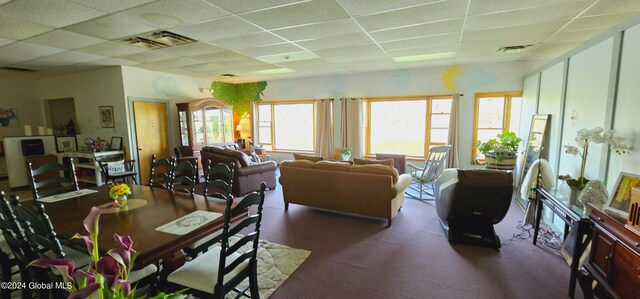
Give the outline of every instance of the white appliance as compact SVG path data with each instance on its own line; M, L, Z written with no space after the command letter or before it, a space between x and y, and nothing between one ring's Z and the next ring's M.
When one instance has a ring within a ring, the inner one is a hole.
M27 137L7 137L3 138L4 149L7 168L8 173L9 187L14 188L21 187L29 185L26 161L22 151L22 140L35 139L39 139L43 141L44 149L44 154L51 154L56 155L55 136L29 136Z

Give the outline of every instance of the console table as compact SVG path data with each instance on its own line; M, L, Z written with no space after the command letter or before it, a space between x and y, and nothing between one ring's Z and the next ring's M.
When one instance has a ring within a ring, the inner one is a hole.
M589 257L583 266L579 281L586 299L594 298L592 284L595 279L598 283L596 290L607 295L612 298L640 298L640 235L634 233L623 226L626 220L606 213L597 209L593 209L590 217L596 225L593 234L593 241Z
M590 241L593 224L591 220L583 215L583 208L570 204L569 195L556 189L551 189L537 188L538 198L536 205L536 218L534 227L533 244L536 245L537 239L542 213L543 206L547 206L554 214L558 216L565 222L564 233L564 237L566 240L570 230L575 230L575 237L573 240L571 256L572 256L569 290L569 297L573 298L575 290L579 264L582 254Z

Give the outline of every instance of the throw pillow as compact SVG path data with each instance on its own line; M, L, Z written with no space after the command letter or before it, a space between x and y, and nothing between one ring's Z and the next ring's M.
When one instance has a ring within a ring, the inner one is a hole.
M353 161L355 165L359 165L378 164L385 165L387 166L394 167L394 161L393 159L375 160L362 159L358 158L354 158Z
M398 181L398 172L395 168L384 165L379 165L371 164L369 165L352 165L349 169L350 172L359 173L379 174L384 175L390 175L392 178L393 185Z
M323 160L323 157L307 155L295 153L292 155L294 156L294 160L308 160L314 162L320 161Z
M307 160L286 160L281 162L280 167L280 168L287 167L307 168L314 168L315 162L314 162Z
M319 161L315 163L315 169L320 169L338 171L348 171L350 166L351 165L347 162L327 161Z

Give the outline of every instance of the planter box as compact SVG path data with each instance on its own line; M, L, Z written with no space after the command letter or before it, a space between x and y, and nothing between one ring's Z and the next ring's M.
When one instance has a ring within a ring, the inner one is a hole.
M494 152L487 152L485 155L485 160L486 168L490 169L509 170L513 170L515 167L517 159L517 155L513 154L509 155L500 161L498 161Z

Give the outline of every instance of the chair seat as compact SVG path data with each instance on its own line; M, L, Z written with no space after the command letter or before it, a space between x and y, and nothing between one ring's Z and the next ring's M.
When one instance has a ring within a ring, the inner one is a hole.
M218 274L220 254L221 250L220 246L215 246L208 251L182 266L168 276L167 280L172 283L181 285L186 287L213 294ZM224 283L226 283L231 279L247 268L249 264L249 260L245 260L232 271L224 276ZM232 253L226 260L227 265L231 263L241 255L238 253Z
M9 245L3 236L0 233L0 250L1 250L10 258L14 258L13 253Z
M109 177L119 178L121 177L134 176L138 174L134 171L124 171L126 172L111 173L110 172Z
M423 183L426 183L434 181L434 178L424 177L423 176L423 171L417 170L419 171L415 171L411 172L411 175L414 180L415 181L419 181Z
M157 266L153 264L151 264L139 270L134 270L129 273L129 281L133 283L133 282L137 282L157 272L158 270Z
M222 230L219 230L199 240L188 246L185 247L188 249L195 249L208 242L216 238L219 238L222 234Z

